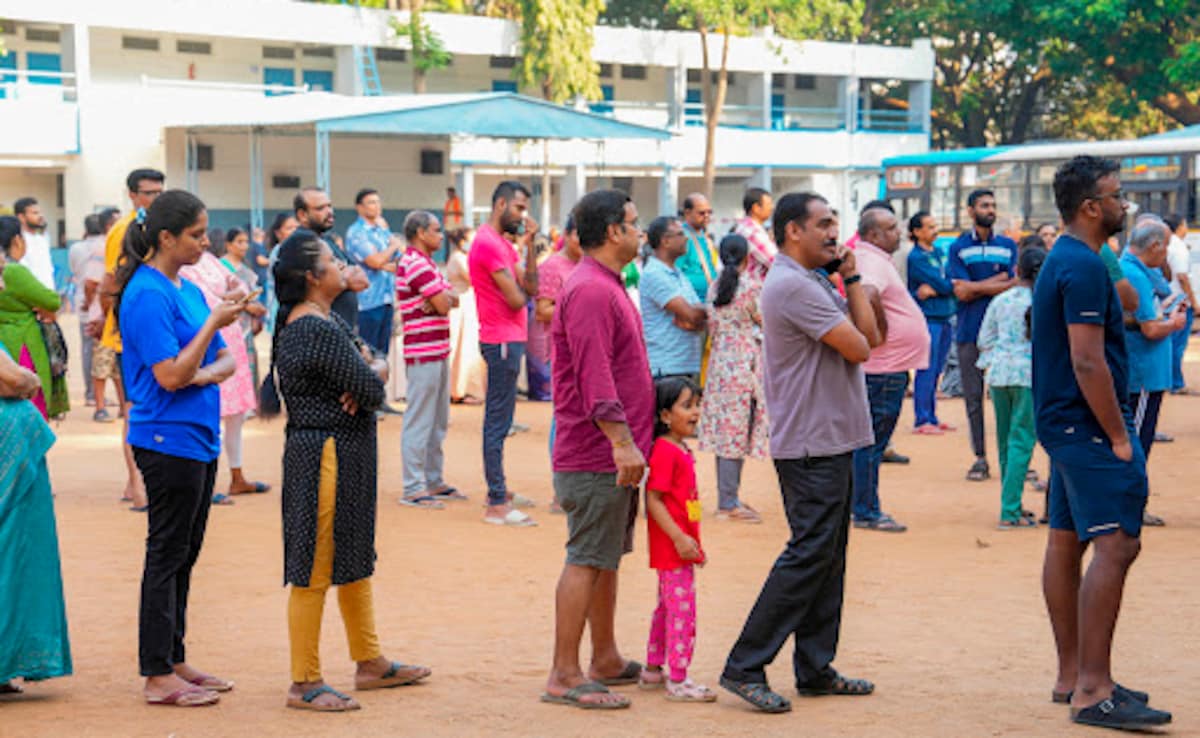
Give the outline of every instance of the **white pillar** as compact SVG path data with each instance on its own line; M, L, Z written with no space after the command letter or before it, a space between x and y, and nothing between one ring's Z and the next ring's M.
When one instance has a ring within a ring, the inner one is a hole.
M930 132L932 97L932 83L927 80L910 82L909 95L909 111L908 124L910 130L926 132Z
M668 128L681 128L684 124L684 116L687 85L687 68L682 59L674 67L667 68L667 84Z
M749 102L750 106L759 108L758 119L758 126L769 129L771 125L771 111L772 75L769 71L764 73L751 75L749 95Z
M858 128L858 103L860 82L857 76L848 76L839 79L839 103L844 115L844 128L849 132L855 132Z
M82 138L86 108L80 104L90 91L90 31L86 24L65 24L60 27L62 62L63 72L75 74L74 82L64 80L64 87L73 85L77 112L76 151L82 150ZM68 164L63 169L63 218L68 225L67 233L73 235L71 224L81 224L85 215L93 211L91 200L95 195L88 186L86 173L87 165L80 156ZM56 215L51 211L52 219Z
M460 194L460 198L463 204L463 210L464 226L468 228L475 228L475 222L474 212L475 206L475 183L473 167L469 165L464 165L457 179L457 190Z
M660 181L659 196L659 212L663 214L674 214L680 209L679 180L678 174L672 166L664 165Z
M357 71L354 52L354 48L350 46L338 46L335 50L335 67L334 90L336 94L359 96L363 95L362 80Z
M772 185L773 177L773 168L769 165L757 167L747 182L747 187L759 187L773 193Z
M560 191L559 208L559 223L565 225L567 218L577 203L586 193L586 168L581 164L573 164L567 168Z

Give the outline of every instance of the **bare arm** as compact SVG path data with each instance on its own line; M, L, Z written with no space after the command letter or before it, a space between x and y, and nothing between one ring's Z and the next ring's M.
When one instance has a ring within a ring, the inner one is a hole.
M347 289L356 292L361 292L366 290L369 286L369 281L364 270L360 267L356 266L349 266L345 272L345 276Z
M954 280L954 296L962 302L970 302L981 298L994 296L1005 291L1017 283L1017 279L1009 277L1005 274L998 274L985 280L979 281Z
M1071 358L1074 374L1085 400L1112 444L1115 452L1122 459L1128 461L1132 454L1130 442L1110 372L1104 356L1104 326L1095 324L1069 324L1068 331Z
M874 312L874 315L880 338L880 345L887 340L888 329L887 318L878 289L870 285L864 285L864 291Z
M18 364L5 352L0 352L0 397L30 399L42 388L37 375Z
M1186 319L1185 310L1182 305L1178 305L1166 319L1159 319L1137 322L1143 336L1150 341L1156 341L1164 339L1184 327Z
M111 272L106 272L100 284L100 293L101 307L106 315L111 314L113 306L116 289L115 275Z
M212 363L197 370L189 384L195 386L202 386L210 384L219 384L233 375L236 370L236 362L228 349L221 349L217 355L217 359Z
M860 281L847 286L846 292L850 309L850 318L854 326L865 338L870 349L883 344L883 336L876 321L875 310Z
M1181 288L1188 301L1188 304L1194 308L1196 305L1195 298L1192 286L1190 282L1190 276L1186 273L1180 273L1178 276L1178 280Z
M555 306L555 301L548 298L543 298L539 297L536 301L535 310L535 318L540 322L548 324L552 322Z
M613 458L618 470L616 483L620 486L635 486L640 484L646 467L646 462L641 452L633 441L632 435L626 423L600 420L595 420L596 425L612 444L613 452Z
M703 561L703 555L697 541L683 531L672 517L663 500L663 493L652 489L648 488L646 497L647 503L647 513L674 544L677 552L684 561Z
M1125 312L1132 313L1136 312L1140 304L1140 299L1137 291L1127 279L1121 279L1114 284L1117 291L1122 308Z
M707 314L703 306L689 304L683 297L675 297L668 301L663 307L675 317L675 323L686 330L693 331L699 331L704 329L707 319Z
M393 272L397 271L394 259L399 248L397 244L393 242L388 248L383 251L370 254L363 259L363 263L371 269Z
M492 273L492 277L510 309L515 310L523 308L529 299L526 290L513 277L509 269L499 269Z
M447 315L453 306L453 298L448 290L438 293L426 299L428 303L438 315Z
M195 382L203 360L210 344L221 328L232 323L241 311L241 305L236 303L222 302L216 305L196 336L174 357L159 362L151 367L157 383L168 391L176 391L194 383L202 384L206 381ZM218 354L218 360L210 366L223 370L227 367L221 361L224 354L232 365L233 359L225 349ZM208 371L208 375L216 375L217 371ZM199 379L211 379L202 375Z

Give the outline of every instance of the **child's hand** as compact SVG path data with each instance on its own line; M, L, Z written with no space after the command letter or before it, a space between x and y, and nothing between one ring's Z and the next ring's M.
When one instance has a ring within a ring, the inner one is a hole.
M674 541L675 548L681 559L688 561L698 561L702 559L703 555L697 541L693 538L687 535L683 535Z

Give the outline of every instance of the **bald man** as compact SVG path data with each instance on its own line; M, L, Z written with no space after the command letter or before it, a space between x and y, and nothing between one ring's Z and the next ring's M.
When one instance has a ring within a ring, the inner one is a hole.
M693 193L684 199L681 211L684 233L687 238L687 252L677 260L675 267L686 277L699 297L704 300L710 284L718 277L718 261L715 251L715 239L707 232L712 219L713 209L707 197L699 193Z

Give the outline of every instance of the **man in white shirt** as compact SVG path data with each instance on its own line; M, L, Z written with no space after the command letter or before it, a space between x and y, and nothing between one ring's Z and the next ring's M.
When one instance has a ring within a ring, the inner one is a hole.
M1170 390L1172 394L1188 394L1185 379L1182 372L1182 364L1192 329L1196 300L1190 280L1191 261L1189 245L1183 240L1189 231L1186 219L1176 215L1169 215L1163 218L1171 234L1167 249L1167 261L1171 274L1171 287L1173 295L1180 295L1188 301L1184 327L1172 334L1172 382Z
M26 253L20 262L32 272L42 284L51 290L55 289L53 267L50 251L50 242L45 233L46 221L42 214L37 200L32 197L25 197L17 200L14 205L14 211L22 227L22 236L26 246Z

